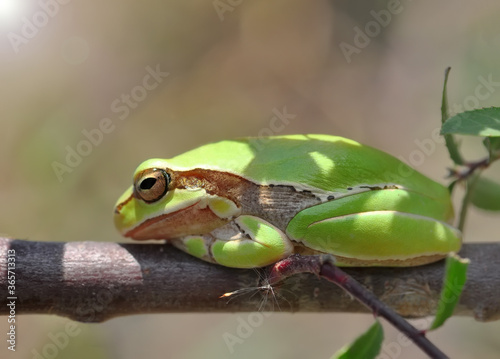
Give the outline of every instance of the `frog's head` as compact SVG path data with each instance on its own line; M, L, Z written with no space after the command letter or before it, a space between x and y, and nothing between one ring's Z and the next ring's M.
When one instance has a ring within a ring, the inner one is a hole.
M234 201L223 196L222 191L214 191L213 179L202 176L208 170L192 169L175 169L167 160L153 159L144 162L136 169L132 186L118 199L114 211L114 221L117 228L124 236L139 240L156 239L171 239L191 235L208 233L225 224L241 211Z

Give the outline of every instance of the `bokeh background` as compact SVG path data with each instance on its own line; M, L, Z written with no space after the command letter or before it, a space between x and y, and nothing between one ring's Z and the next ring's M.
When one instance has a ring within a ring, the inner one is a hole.
M446 167L451 164L443 145L432 136L440 124L440 105L444 68L452 66L449 88L451 109L455 112L500 104L500 4L497 0L420 2L405 0L358 2L315 0L223 0L153 1L109 0L104 2L0 0L0 232L5 235L42 241L123 241L112 225L112 208L119 195L129 186L135 166L150 157L170 157L205 143L239 136L300 133L324 133L345 136L382 149L401 158L435 180L446 183ZM186 314L144 315L114 319L102 324L77 324L76 335L54 353L52 337L66 330L69 319L46 315L18 316L18 351L10 353L4 340L0 348L0 358L66 358L327 358L373 323L370 315L332 314L293 314L277 312L263 318L243 340L229 347L224 340L224 333L236 334L241 321L249 321L248 314ZM500 323L477 323L471 318L456 317L430 336L452 358L498 358L500 351ZM498 217L474 210L470 214L465 235L466 241L498 241ZM397 332L387 326L384 358L425 358L413 345L398 346ZM477 141L463 138L465 157L472 159L485 155ZM94 133L104 122L106 131L92 146L85 146L85 132ZM276 127L272 119L278 113L289 113L288 122ZM66 158L71 151L86 153L80 160ZM499 166L489 169L489 175L500 179ZM7 331L7 318L0 318L0 332ZM423 328L429 320L416 321Z

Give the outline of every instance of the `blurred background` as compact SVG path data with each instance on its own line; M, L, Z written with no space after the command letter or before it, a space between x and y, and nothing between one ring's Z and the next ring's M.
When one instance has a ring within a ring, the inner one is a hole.
M0 0L0 168L0 234L40 241L125 241L113 228L112 211L116 199L131 183L134 167L150 157L171 157L207 142L242 136L301 133L323 133L345 136L390 152L440 183L446 183L446 167L452 165L442 143L435 135L440 123L440 102L445 67L450 66L449 101L454 113L477 107L500 106L500 3L494 0L421 2L392 0L367 2L284 0L134 1ZM75 335L59 349L51 338L66 330L69 319L46 315L18 317L18 345L15 354L8 351L5 342L0 348L0 358L47 358L327 358L373 323L372 315L275 313L260 317L249 336L229 346L228 333L236 336L240 322L251 320L248 314L173 314L123 317L100 324L76 324ZM430 336L451 358L498 358L500 351L500 323L477 323L471 318L456 317ZM472 210L466 227L465 241L499 241L494 215ZM399 345L397 332L387 326L383 358L425 358L413 345ZM475 159L485 155L477 141L462 138L466 158ZM488 170L491 177L500 178L498 165ZM0 320L0 332L8 331L5 317ZM416 322L422 329L430 323L427 318ZM279 113L286 121L273 120Z

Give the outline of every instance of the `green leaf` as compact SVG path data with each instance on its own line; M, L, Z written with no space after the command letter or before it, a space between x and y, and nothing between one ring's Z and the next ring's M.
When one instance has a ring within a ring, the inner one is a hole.
M376 358L380 351L383 339L383 329L379 321L377 319L374 324L364 333L360 336L352 343L341 348L331 359L355 359L362 358L367 359Z
M461 166L464 162L460 154L457 143L454 138L451 134L445 134L444 137L447 148L451 158L454 163ZM441 121L443 125L448 119L449 115L447 95L447 85L449 74L451 67L447 67L445 71L445 76L442 95L441 114Z
M446 262L446 266L443 287L435 318L429 330L435 329L441 326L453 313L453 311L459 299L465 284L468 265L470 261L467 259L463 259L454 253L448 255Z
M446 120L441 129L441 134L456 134L480 136L493 137L500 137L500 107L489 107L491 108L478 109L460 113Z
M478 208L485 210L494 211L500 211L500 184L489 179L483 177L479 177L475 183L473 191L471 195L471 203Z

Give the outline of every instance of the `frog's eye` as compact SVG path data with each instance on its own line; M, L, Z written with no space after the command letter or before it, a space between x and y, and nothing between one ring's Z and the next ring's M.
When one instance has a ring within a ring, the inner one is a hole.
M153 168L145 171L136 179L135 184L135 191L138 196L144 201L149 203L154 202L162 198L168 190L168 186L170 182L170 176L165 170L161 169Z

